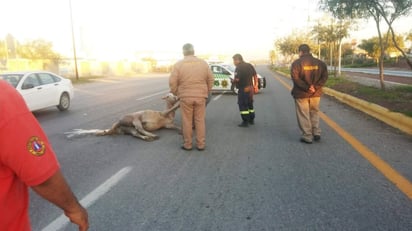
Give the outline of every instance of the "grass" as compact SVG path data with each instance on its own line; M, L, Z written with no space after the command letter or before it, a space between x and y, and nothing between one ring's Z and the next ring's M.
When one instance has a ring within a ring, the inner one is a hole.
M383 90L379 88L364 85L341 78L329 78L326 84L327 87L331 88L340 92L348 94L356 97L379 105L389 109L389 110L402 113L412 118L412 86L402 86L390 88Z

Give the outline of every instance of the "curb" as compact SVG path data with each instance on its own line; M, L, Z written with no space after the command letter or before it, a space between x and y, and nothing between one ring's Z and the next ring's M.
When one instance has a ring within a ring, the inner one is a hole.
M323 87L323 92L326 94L331 96L344 103L365 113L383 122L404 132L412 136L412 118L404 115L400 113L390 111L386 108L380 106L360 99L347 94L342 93L326 87Z

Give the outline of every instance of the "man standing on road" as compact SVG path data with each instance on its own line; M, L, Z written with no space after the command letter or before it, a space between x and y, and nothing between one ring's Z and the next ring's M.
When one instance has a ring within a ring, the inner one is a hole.
M0 200L0 230L5 231L27 231L31 230L29 218L29 197L28 186L45 199L62 209L70 221L78 225L80 231L86 231L88 228L88 216L87 212L80 204L69 187L59 168L60 168L54 152L51 147L45 134L36 119L28 109L22 97L13 87L3 80L0 80L0 87L1 91L0 98Z
M214 78L207 62L194 56L194 50L193 45L188 43L183 46L183 52L184 58L176 63L173 68L169 81L169 85L172 93L176 95L180 98L180 105L182 117L183 144L182 149L187 150L192 150L192 135L193 127L195 128L196 136L196 145L198 150L201 151L205 149L205 138L206 132L205 123L206 101L208 97L208 93L212 90Z
M233 58L233 62L236 67L234 77L234 82L239 90L238 93L238 103L242 121L243 122L237 126L242 127L248 127L249 124L254 124L255 114L253 103L253 96L254 92L253 81L253 76L257 75L254 68L251 64L244 62L243 58L240 54L236 54L231 58Z
M322 94L322 89L328 78L328 73L326 64L320 60L313 57L307 44L301 44L298 49L300 57L292 63L291 70L291 76L293 83L292 94L295 100L296 114L299 127L302 133L300 141L309 144L313 142L313 139L318 142L321 138L321 130L319 124L319 109L320 97Z

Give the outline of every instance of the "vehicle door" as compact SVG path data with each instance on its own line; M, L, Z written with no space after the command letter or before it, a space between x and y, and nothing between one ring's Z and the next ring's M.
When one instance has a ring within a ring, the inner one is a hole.
M44 92L40 81L37 77L36 74L30 74L24 78L22 83L21 88L19 91L23 97L28 107L31 111L40 109L44 107Z
M217 65L211 65L211 70L214 76L214 83L213 90L230 90L231 88L231 73L225 68L221 66Z
M60 98L60 89L59 82L56 80L60 80L52 75L53 74L47 73L38 73L36 74L40 82L42 87L43 93L43 97L45 97L44 104L45 102L45 107L58 105Z

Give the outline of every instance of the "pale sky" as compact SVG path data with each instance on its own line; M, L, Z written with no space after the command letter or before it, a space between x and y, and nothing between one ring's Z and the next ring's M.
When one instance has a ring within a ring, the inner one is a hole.
M317 0L291 0L285 1L251 0L207 0L203 1L185 0L72 0L73 18L77 52L81 55L85 53L92 54L96 57L131 57L137 51L169 53L180 55L182 44L189 42L193 44L197 54L226 54L231 57L234 53L241 53L246 59L267 58L275 39L286 36L294 30L304 30L308 25L308 18L313 21L319 18L324 14L317 10ZM30 39L42 38L53 42L55 50L68 56L72 54L71 26L70 21L69 0L3 0L0 16L0 37L5 37L9 32L20 42ZM360 29L367 38L377 35L373 21L369 24L361 24ZM412 29L411 24L412 18L410 17L395 25L399 32L406 32ZM357 37L361 37L362 33L353 32Z

